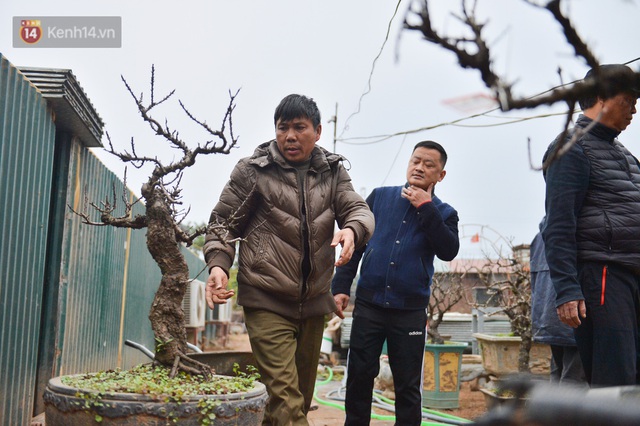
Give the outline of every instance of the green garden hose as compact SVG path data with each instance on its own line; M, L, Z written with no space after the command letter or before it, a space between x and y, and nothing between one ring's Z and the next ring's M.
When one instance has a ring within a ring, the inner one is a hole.
M323 405L339 409L345 411L344 405L322 399L317 395L318 387L328 384L333 380L333 369L325 366L325 370L329 371L327 379L321 381L317 381L314 391L314 399L319 403ZM466 419L429 409L423 408L423 412L454 421L456 423L473 423ZM395 421L395 416L391 415L381 415L374 413L371 414L371 419L387 421ZM439 422L434 422L422 421L420 426L442 426L443 423ZM394 401L379 395L376 397L389 404L394 404Z

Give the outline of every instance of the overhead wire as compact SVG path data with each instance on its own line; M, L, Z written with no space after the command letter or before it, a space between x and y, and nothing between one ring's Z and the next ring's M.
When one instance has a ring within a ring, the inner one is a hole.
M377 144L399 136L404 136L403 140L397 150L394 160L387 173L383 182L385 182L392 170L395 162L403 146L406 136L442 127L448 126L466 128L484 128L504 126L519 123L536 119L547 118L555 116L562 116L567 114L569 110L555 113L547 113L515 118L511 117L501 117L490 114L501 109L497 107L486 111L469 115L455 120L443 122L428 126L421 127L416 129L383 135L362 136L347 138L339 138L335 140L348 145L360 146ZM500 123L478 124L460 124L463 122L480 117L506 120ZM534 95L527 99L533 99L563 87L574 84L580 80L575 80L568 83L564 83L550 88ZM640 60L640 57L624 62L626 66Z
M564 115L568 111L553 113L538 114L514 119L510 117L499 117L490 114L501 109L496 107L486 111L465 116L455 120L443 122L410 130L397 132L391 134L364 136L359 136L347 138L338 137L337 141L347 144L356 145L367 145L376 144L398 136L409 135L447 126L471 128L496 127L506 125L542 118L548 118L553 116ZM480 117L491 118L510 120L502 123L482 124L465 125L459 123ZM570 82L554 86L534 95L526 99L533 99L558 89L574 84L581 80L575 80ZM629 65L640 60L640 57L624 62L624 65ZM350 142L353 141L370 140L374 140L367 142ZM347 129L345 128L341 134Z
M361 109L362 101L365 96L371 92L372 88L372 80L376 65L376 64L382 53L386 45L389 38L392 23L396 16L402 0L398 0L393 14L391 18L388 23L387 28L386 34L382 44L377 54L372 63L372 66L368 77L367 86L366 90L361 94L359 99L358 104L356 111L350 114L345 121L345 123L339 137L335 140L339 140L342 135L348 128L348 124L352 117L360 113Z
M381 185L384 186L392 170L395 163L398 158L403 146L406 139L407 135L404 135L403 139L389 168L389 169L382 182Z
M350 114L347 118L339 136L334 138L334 148L337 141L349 145L370 145L380 143L399 136L404 136L403 140L397 150L394 160L387 173L383 181L383 185L390 174L397 158L408 135L419 133L426 131L448 126L466 128L484 128L505 126L532 120L562 115L566 115L568 111L553 113L538 114L520 118L504 117L505 121L499 123L479 124L461 124L462 122L480 117L491 118L499 118L491 115L492 112L499 111L500 107L493 108L483 112L469 115L455 120L443 122L406 131L396 132L391 134L343 138L344 133L348 130L350 120L356 115L361 113L362 104L364 97L372 92L372 81L378 59L380 58L389 39L392 24L398 12L402 0L398 0L392 16L389 20L384 40L376 56L372 62L371 69L367 81L366 90L360 95L356 111ZM574 83L579 80L576 80L569 83L557 85L530 97L527 99L533 99L558 89ZM626 66L640 60L640 56L624 63Z

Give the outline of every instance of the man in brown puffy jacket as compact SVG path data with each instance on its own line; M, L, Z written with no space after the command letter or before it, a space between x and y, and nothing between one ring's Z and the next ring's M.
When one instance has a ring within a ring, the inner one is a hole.
M361 248L367 243L374 230L374 218L367 204L354 190L349 176L342 163L345 158L315 145L321 136L320 112L312 99L299 95L288 95L277 107L274 116L276 139L259 145L252 156L239 160L210 217L211 231L207 234L204 253L210 272L205 295L209 306L227 301L235 293L227 288L229 272L235 257L235 241L239 241L238 302L243 308L251 345L261 376L270 397L262 425L308 425L306 417L312 400L324 324L324 315L338 310L329 289L334 266L347 264L356 248ZM339 243L342 247L339 259L335 260L335 248ZM336 221L340 230L333 235Z

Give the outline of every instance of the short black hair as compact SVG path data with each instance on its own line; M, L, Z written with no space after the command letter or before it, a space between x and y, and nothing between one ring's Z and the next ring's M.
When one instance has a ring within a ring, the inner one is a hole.
M274 115L274 125L277 125L278 120L287 121L293 120L297 118L306 118L312 121L315 130L320 125L321 121L321 115L316 103L314 100L303 95L295 94L290 94L281 100L280 104L276 108Z
M446 164L448 157L446 152L444 148L438 143L434 141L428 140L426 141L422 141L417 143L414 147L413 151L419 148L424 148L437 150L441 155L441 161L443 168Z
M579 105L583 111L592 107L596 104L598 98L605 100L616 96L621 93L629 93L636 96L640 95L640 81L634 71L628 66L621 64L605 64L589 70L586 74L583 81L586 83L591 82L596 82L596 78L600 77L596 86L596 91L592 94L582 97L579 101Z

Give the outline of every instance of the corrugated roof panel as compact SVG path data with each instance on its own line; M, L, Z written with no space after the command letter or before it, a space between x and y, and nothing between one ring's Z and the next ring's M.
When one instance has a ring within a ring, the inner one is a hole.
M38 89L52 106L55 112L57 130L67 131L80 138L85 146L92 147L103 147L101 141L104 124L97 112L77 81L71 70L28 67L21 67L20 70Z

